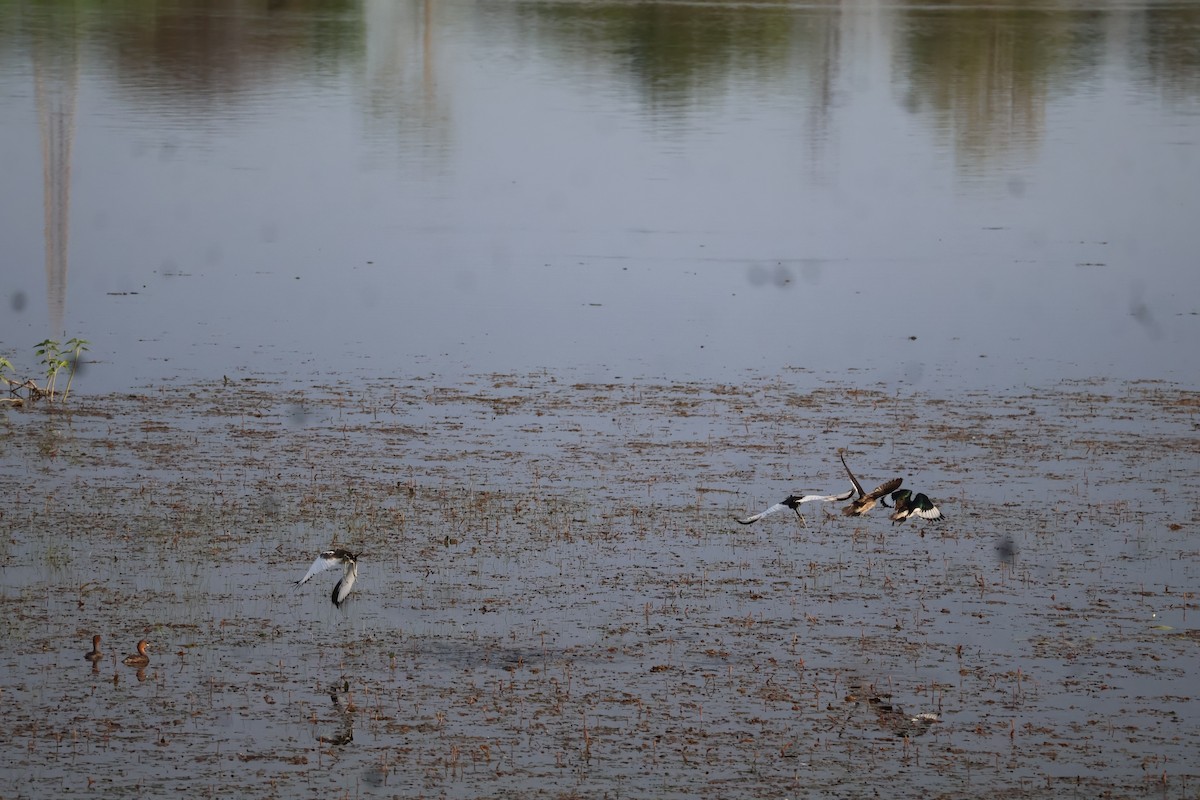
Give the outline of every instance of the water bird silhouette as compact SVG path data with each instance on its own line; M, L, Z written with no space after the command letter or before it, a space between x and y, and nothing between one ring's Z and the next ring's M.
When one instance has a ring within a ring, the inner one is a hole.
M335 585L332 592L331 597L333 603L338 609L350 593L356 581L358 573L357 561L361 553L355 554L343 549L332 549L323 552L317 557L304 577L295 583L297 587L306 582L314 576L326 570L341 565L343 569L343 575Z

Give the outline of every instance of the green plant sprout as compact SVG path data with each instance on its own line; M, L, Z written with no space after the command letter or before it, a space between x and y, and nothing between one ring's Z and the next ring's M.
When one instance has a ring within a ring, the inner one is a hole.
M58 396L59 404L65 404L70 392L81 354L88 350L89 341L78 337L73 337L63 345L59 341L48 338L34 346L36 354L39 358L46 375L45 385L40 387L31 378L20 381L12 379L4 375L5 371L15 371L11 361L0 356L0 382L8 387L10 396L3 400L19 406L26 399L33 401L46 396L53 403L55 399L58 376L64 369L69 370L65 389ZM22 398L19 393L23 388L26 392L26 398Z
M52 403L54 401L56 380L59 372L68 366L68 361L61 357L59 341L47 338L35 346L35 352L40 358L46 374L46 382L43 390Z
M81 354L88 350L88 340L76 337L73 337L66 342L66 352L70 352L70 367L68 375L67 385L64 391L61 399L61 403L65 404L71 388Z

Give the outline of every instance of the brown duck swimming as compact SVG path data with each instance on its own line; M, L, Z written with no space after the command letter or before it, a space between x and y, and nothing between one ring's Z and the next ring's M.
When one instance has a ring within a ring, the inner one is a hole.
M146 652L148 641L143 639L138 642L136 647L137 653L128 655L123 659L123 663L129 666L142 667L147 666L150 660Z
M94 662L102 661L103 655L100 650L99 646L101 639L101 635L94 635L92 638L92 650L86 654L85 653L84 659Z

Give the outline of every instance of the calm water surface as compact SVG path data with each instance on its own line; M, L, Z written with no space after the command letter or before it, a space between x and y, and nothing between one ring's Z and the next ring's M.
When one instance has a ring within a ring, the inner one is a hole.
M0 136L6 160L0 210L3 257L0 350L23 373L37 372L31 344L48 336L90 339L94 361L78 388L99 392L161 381L268 373L303 382L311 373L360 371L372 376L547 369L590 375L725 379L795 367L853 375L864 384L1016 387L1068 378L1151 378L1193 383L1200 368L1197 191L1200 181L1200 3L1070 5L513 2L199 3L74 5L0 2Z
M1042 3L176 2L0 2L0 353L20 376L38 376L35 341L84 336L92 348L68 409L0 409L0 719L4 797L113 796L764 797L801 796L994 797L1196 797L1200 732L1196 661L1200 281L1200 2ZM806 509L807 526L783 513L746 528L730 521L797 491L844 489L839 446L870 485L896 474L946 508L942 527ZM335 576L292 590L316 552L334 543L367 553L352 603L338 611L327 601ZM142 635L153 640L152 666L141 676L119 662ZM94 667L81 656L96 631L108 656Z

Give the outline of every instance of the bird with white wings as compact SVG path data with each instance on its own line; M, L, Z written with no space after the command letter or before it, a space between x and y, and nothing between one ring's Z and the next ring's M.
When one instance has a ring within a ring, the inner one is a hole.
M890 496L894 504L894 512L890 516L893 524L902 523L911 516L915 516L923 520L939 522L947 519L938 506L924 493L914 493L906 489L902 489L892 492Z
M820 502L843 501L848 499L854 494L854 488L850 490L842 494L830 495L790 495L783 500L756 514L743 518L734 518L739 523L745 525L751 524L767 516L785 509L790 509L795 512L802 525L806 524L800 510L800 506L805 503L814 502Z
M303 584L319 573L339 565L343 567L343 574L340 580L335 584L331 596L333 604L339 608L349 595L354 585L358 575L358 569L357 560L361 554L356 554L344 549L332 549L321 553L312 564L305 576L295 583L297 587Z

